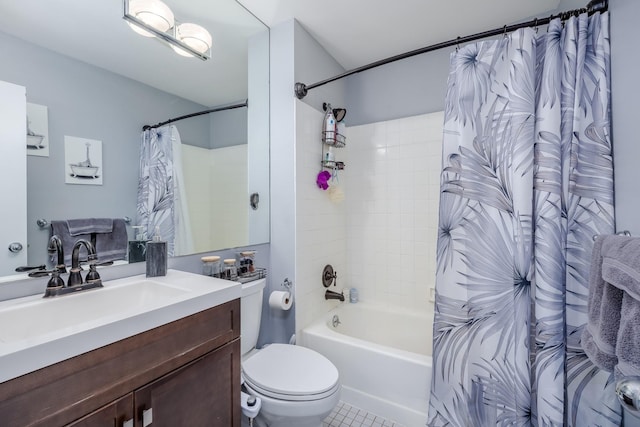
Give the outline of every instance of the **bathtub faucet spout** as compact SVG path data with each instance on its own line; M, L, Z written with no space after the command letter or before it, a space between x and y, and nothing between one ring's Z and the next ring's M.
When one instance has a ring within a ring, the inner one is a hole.
M326 300L335 299L342 301L345 301L345 298L343 293L338 293L327 289L325 292L325 298Z

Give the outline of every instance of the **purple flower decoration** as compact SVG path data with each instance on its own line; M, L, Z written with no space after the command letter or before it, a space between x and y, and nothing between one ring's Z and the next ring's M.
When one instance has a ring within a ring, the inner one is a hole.
M327 181L331 178L331 174L327 171L323 171L318 174L316 182L319 188L322 188L323 190L327 190L329 186Z

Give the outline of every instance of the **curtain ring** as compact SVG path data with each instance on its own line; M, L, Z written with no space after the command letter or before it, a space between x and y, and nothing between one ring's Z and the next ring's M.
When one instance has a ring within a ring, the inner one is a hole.
M456 49L455 47L456 52L458 52L460 48L460 41L461 37L459 35L456 39Z
M504 28L503 37L506 38L507 36L507 25L505 25Z
M538 18L536 17L534 21L534 28L537 35L538 32Z

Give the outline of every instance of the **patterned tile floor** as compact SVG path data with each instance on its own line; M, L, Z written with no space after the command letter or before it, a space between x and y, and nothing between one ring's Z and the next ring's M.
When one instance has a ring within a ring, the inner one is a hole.
M399 424L363 410L343 402L339 402L332 412L323 422L323 427L404 427Z

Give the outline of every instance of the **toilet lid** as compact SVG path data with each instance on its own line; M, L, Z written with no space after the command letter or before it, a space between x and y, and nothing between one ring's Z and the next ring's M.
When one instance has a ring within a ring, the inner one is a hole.
M300 400L295 397L306 397L312 400L314 395L321 395L314 398L322 398L329 392L333 392L337 385L339 376L337 368L324 356L312 350L301 346L282 344L270 344L245 361L242 365L242 369L245 381L250 385L275 397L281 396L293 400Z

